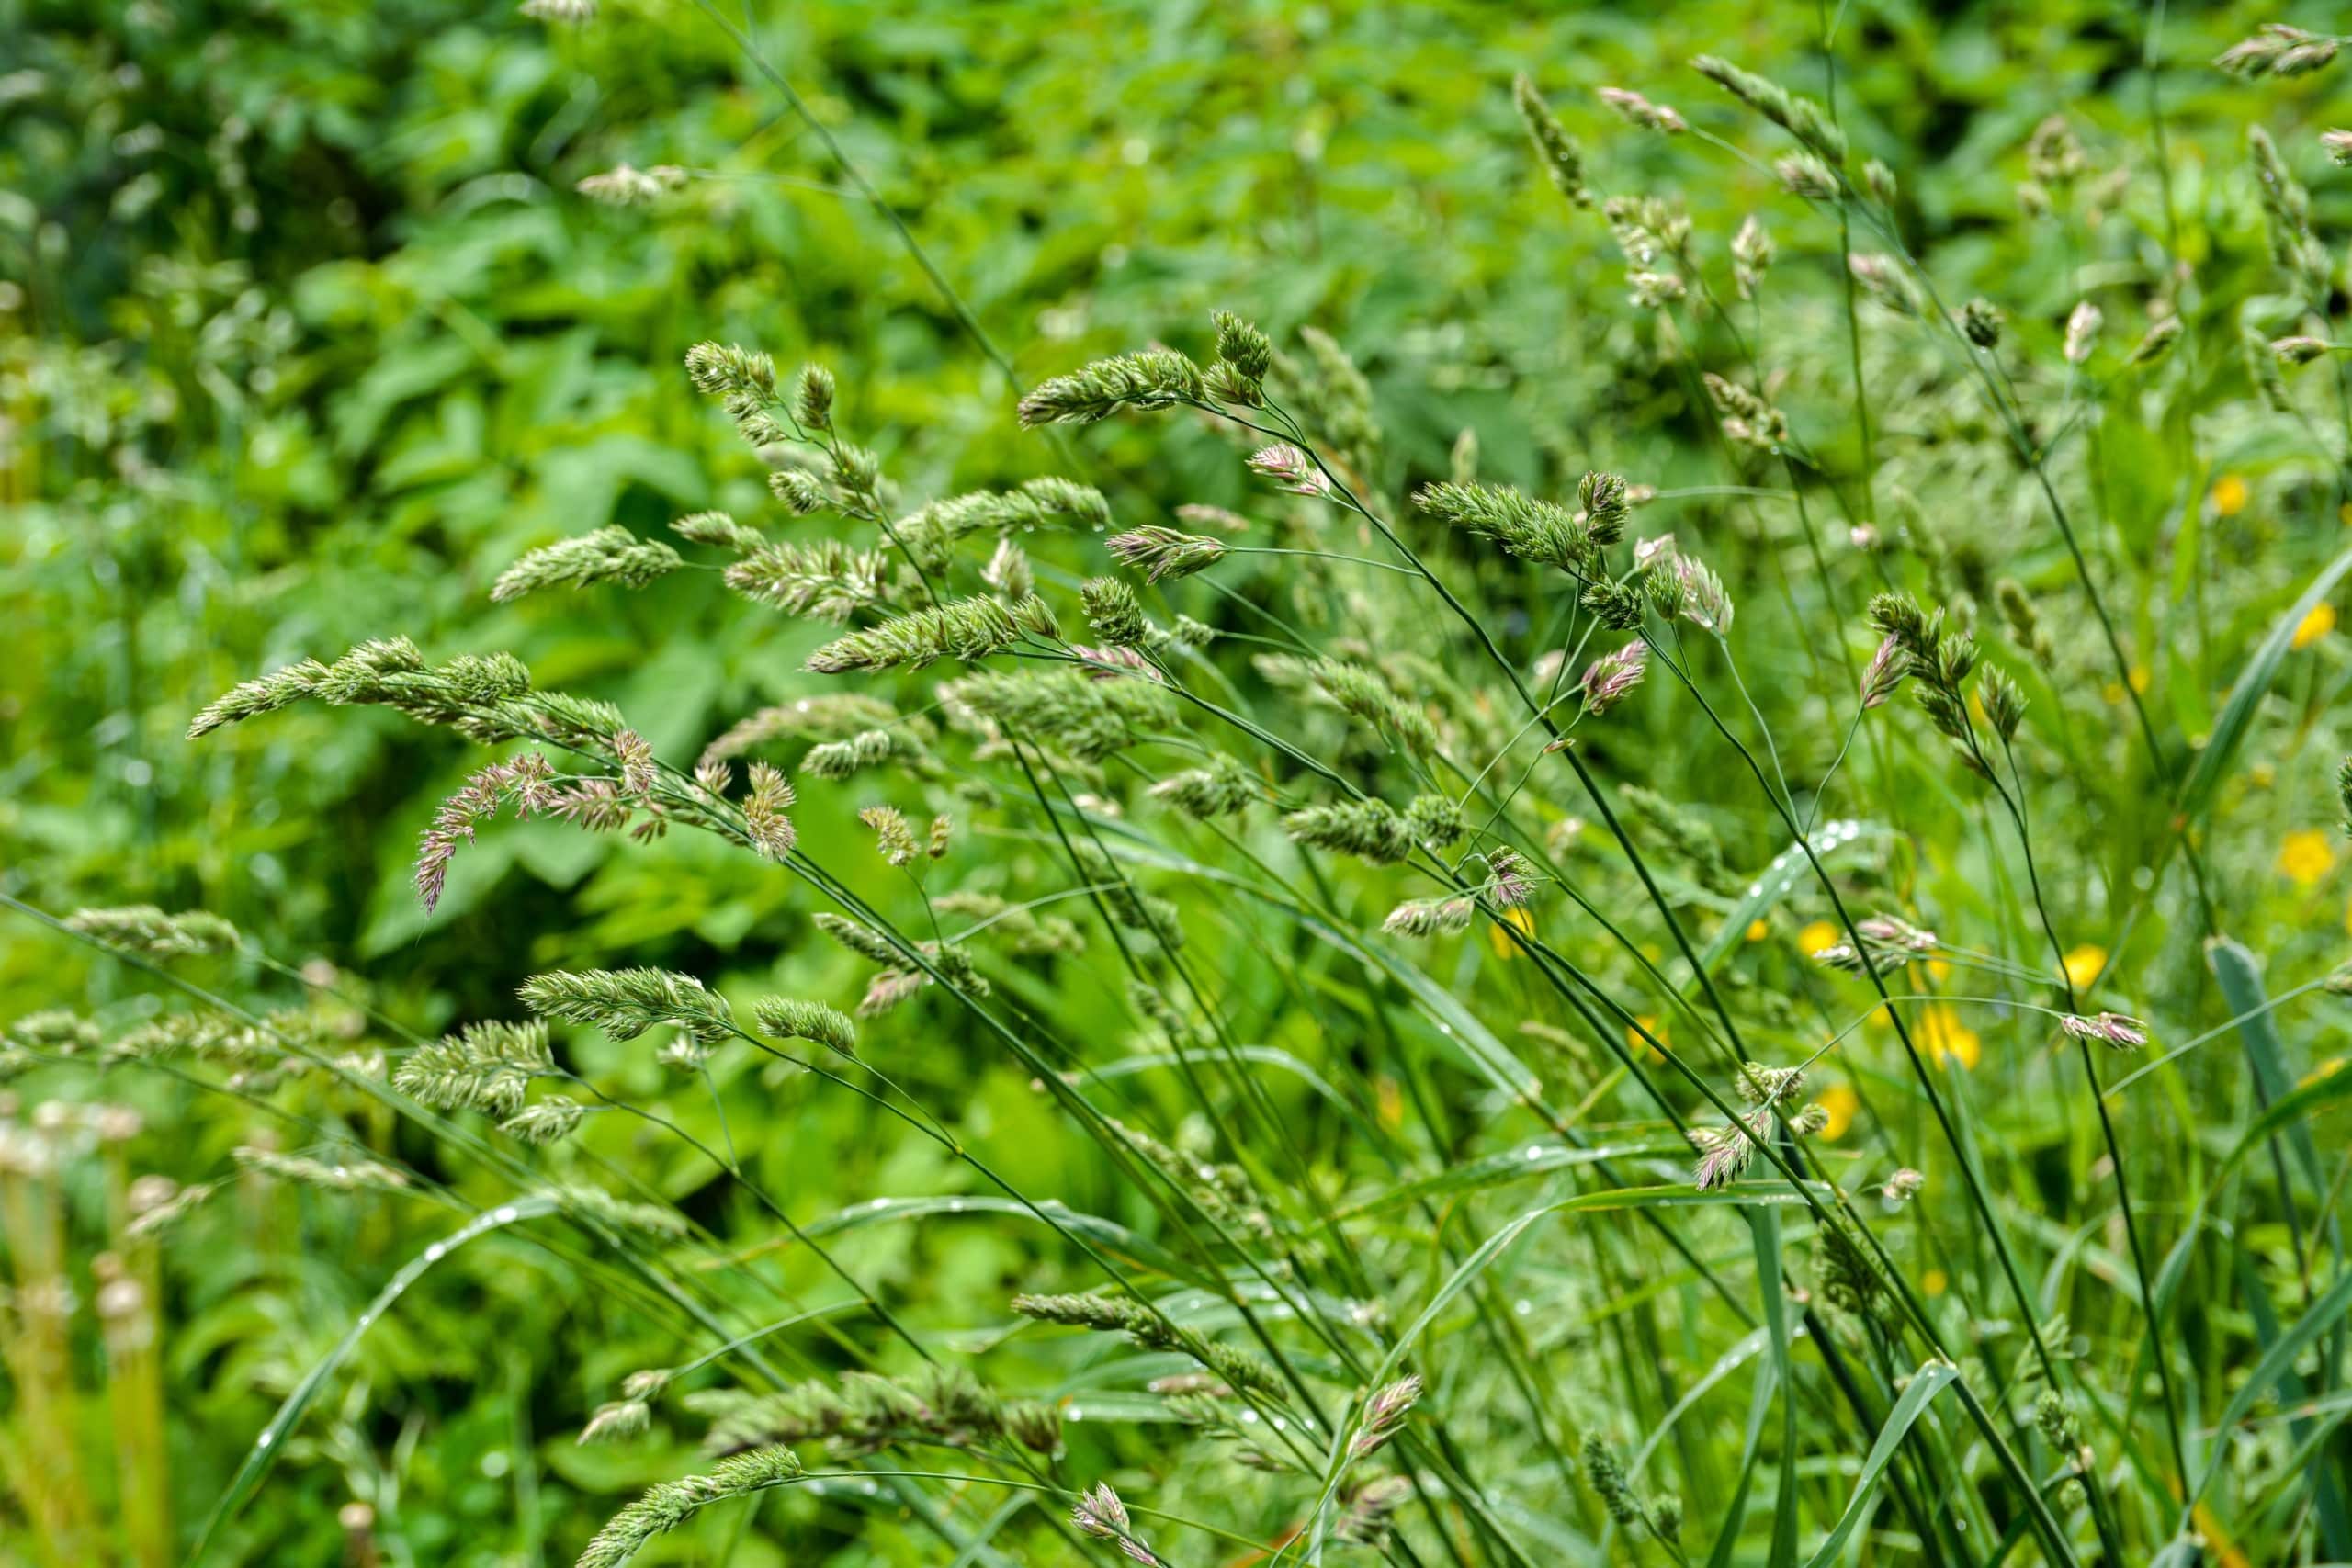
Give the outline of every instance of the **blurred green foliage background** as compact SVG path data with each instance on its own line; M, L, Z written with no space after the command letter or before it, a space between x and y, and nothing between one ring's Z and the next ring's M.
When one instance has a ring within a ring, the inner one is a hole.
M290 961L323 959L420 1029L504 1011L516 976L548 964L645 964L843 989L847 962L811 946L782 878L756 879L693 835L640 849L543 825L500 830L467 850L429 919L407 880L418 830L471 763L457 743L381 715L304 710L198 747L181 738L190 713L237 679L398 631L434 655L511 648L547 683L619 701L665 755L685 756L745 712L809 689L798 661L813 639L688 571L645 592L489 604L488 581L524 549L610 521L652 535L684 511L767 508L760 467L685 387L677 362L696 339L737 340L841 373L846 418L910 494L1005 483L1067 467L1058 441L1017 430L1007 375L745 54L694 5L612 0L589 26L543 26L492 0L0 4L0 889L46 908L138 901L223 913ZM1085 6L752 0L740 20L895 209L1024 381L1160 337L1196 347L1213 306L1333 333L1364 365L1398 466L1440 474L1458 431L1475 425L1486 475L1553 491L1589 465L1664 485L1717 478L1708 413L1631 350L1619 259L1598 224L1571 225L1525 152L1508 83L1529 71L1612 180L1671 179L1702 232L1727 235L1768 183L1726 157L1703 179L1604 115L1591 87L1634 85L1729 135L1736 118L1682 67L1702 47L1816 88L1815 7L1711 0L1658 7L1105 0ZM541 1254L495 1245L370 1337L356 1378L237 1528L242 1561L334 1562L343 1502L371 1503L394 1562L539 1562L682 1452L575 1449L569 1435L623 1371L665 1359L628 1314ZM2077 258L2010 219L2030 128L2063 109L2093 149L2146 138L2145 15L2085 0L1950 6L1855 5L1843 23L1844 111L1860 152L1887 159L1952 299L1994 292L2029 341L2055 342ZM421 1237L390 1212L269 1190L209 1217L223 1245L168 1261L169 1499L183 1532L202 1514L278 1397ZM2242 296L2266 264L2240 152L2241 90L2201 63L2273 11L2177 6L2157 39L2184 255L2213 298ZM752 1068L729 1085L761 1169L812 1214L940 1178L852 1110L812 1097L762 1122L764 1087ZM1030 1239L976 1225L845 1237L847 1260L948 1322L986 1320L1024 1276ZM1217 441L1106 426L1070 442L1125 518L1242 499L1240 469ZM1119 1211L1106 1177L1063 1170L1027 1084L941 1043L917 1066L1048 1190ZM11 916L0 928L0 1012L140 1006L137 976ZM198 1131L136 1140L124 1168L199 1177L253 1131L231 1106ZM648 209L612 210L576 197L575 181L621 162L689 168L686 186ZM2059 584L2065 564L2041 539L2011 559L2011 513L1939 516L1947 539ZM2262 907L2263 935L2332 946L2342 912L2329 885ZM2200 432L2214 468L2255 488L2288 456L2259 430ZM2228 674L2166 649L2156 688L2189 732ZM2273 130L2306 147L2341 74L2266 89ZM105 1414L94 1401L55 1441L105 1453ZM2302 700L2324 712L2344 663L2324 649ZM2340 181L2315 189L2323 231L2352 219ZM2153 446L2141 478L2152 494L2182 481ZM165 1091L125 1080L102 1090L134 1105Z

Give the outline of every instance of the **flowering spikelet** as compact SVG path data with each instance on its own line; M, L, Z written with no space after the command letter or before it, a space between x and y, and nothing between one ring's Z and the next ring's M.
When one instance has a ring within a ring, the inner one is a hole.
M888 863L895 867L903 867L912 863L919 855L919 848L904 815L896 807L878 805L862 808L858 819L876 833L878 850Z
M1640 1522L1641 1508L1615 1450L1598 1431L1587 1434L1582 1449L1582 1466L1587 1481L1602 1502L1612 1520L1623 1528Z
M1775 160L1772 166L1784 189L1808 200L1826 201L1836 198L1839 188L1835 172L1821 159L1807 152L1796 152Z
M723 998L706 989L695 976L650 967L622 970L552 971L531 976L517 991L526 1007L542 1017L594 1026L616 1040L628 1041L659 1025L675 1025L707 1044L730 1036L730 1010Z
M1537 154L1556 189L1576 207L1590 207L1593 199L1584 182L1584 162L1580 147L1559 124L1527 74L1520 73L1513 82L1514 102Z
M1883 915L1866 918L1854 927L1871 960L1871 967L1883 974L1933 952L1939 943L1935 933L1911 925L1896 918ZM1860 954L1852 942L1834 942L1813 954L1823 965L1859 975L1866 971Z
M1881 705L1893 695L1909 672L1910 658L1896 637L1891 634L1883 637L1863 670L1860 682L1860 703L1864 710Z
M2335 38L2314 34L2290 25L2273 22L2265 25L2216 57L2213 63L2221 71L2247 79L2269 76L2290 77L2317 71L2331 63L2340 45Z
M567 1096L551 1095L528 1104L500 1122L500 1130L520 1141L535 1146L546 1146L565 1138L576 1130L587 1113L587 1109Z
M1231 756L1218 752L1208 766L1176 773L1151 786L1149 793L1187 815L1203 818L1228 815L1241 810L1263 797L1263 788L1257 777ZM2347 818L2352 818L2352 805L2347 805Z
M621 1568L655 1538L681 1527L704 1507L787 1483L801 1475L801 1466L790 1450L777 1446L740 1454L719 1461L708 1473L657 1484L615 1516L589 1542L575 1568Z
M1642 682L1646 671L1647 645L1637 640L1595 660L1584 672L1580 682L1588 711L1596 716L1605 714Z
M1080 586L1081 599L1090 627L1106 642L1115 647L1133 648L1145 642L1149 626L1133 589L1114 578L1098 577L1086 580Z
M1506 909L1519 908L1528 903L1532 896L1533 886L1527 874L1525 860L1516 852L1506 847L1495 850L1488 859L1489 878L1487 886L1487 895L1498 904Z
M687 180L687 171L675 165L659 164L641 171L623 162L610 170L579 179L574 187L578 193L607 206L628 207L646 205L684 186Z
M1282 824L1294 840L1312 847L1354 855L1375 863L1394 863L1408 857L1416 845L1412 831L1405 818L1381 800L1371 798L1359 801L1306 807L1285 815Z
M170 915L153 905L141 905L115 908L77 909L65 919L66 929L109 949L159 958L218 954L235 951L241 940L236 927L226 919L200 909Z
M1902 1168L1894 1172L1881 1188L1882 1194L1888 1201L1898 1204L1908 1201L1924 1188L1926 1179L1917 1169Z
M1225 310L1213 312L1218 363L1210 372L1210 387L1220 400L1250 407L1261 406L1263 400L1262 383L1273 362L1273 346L1264 332L1255 324Z
M1754 1157L1758 1139L1770 1134L1771 1120L1769 1111L1750 1111L1722 1124L1690 1129L1688 1137L1700 1156L1693 1178L1696 1190L1704 1191L1725 1186L1738 1179Z
M1613 87L1601 87L1598 95L1605 104L1629 123L1669 135L1678 134L1687 130L1687 124L1679 114L1670 107L1652 102L1637 92Z
M1424 1385L1419 1375L1409 1375L1377 1390L1367 1402L1362 1421L1349 1445L1350 1459L1360 1460L1377 1450L1393 1438L1410 1408L1419 1398Z
M1114 1540L1122 1553L1143 1568L1159 1568L1159 1561L1149 1548L1129 1533L1130 1524L1126 1508L1107 1483L1100 1483L1091 1491L1081 1494L1072 1514L1072 1522L1086 1535Z
M193 740L224 726L282 709L318 694L320 682L328 673L327 667L311 660L304 660L256 679L241 683L202 709L191 723L187 736Z
M1398 693L1385 675L1367 667L1344 660L1324 659L1306 666L1306 672L1316 686L1344 712L1388 733L1413 756L1427 761L1438 752L1441 744L1437 730L1425 710Z
M1107 538L1105 547L1123 563L1143 570L1148 581L1157 582L1165 578L1188 576L1215 565L1227 551L1227 547L1216 539L1155 526L1145 526Z
M909 760L924 755L923 749L898 730L869 729L840 741L820 742L802 756L798 772L819 778L839 779L893 760Z
M2154 322L2131 352L2130 363L2134 366L2144 366L2156 363L2167 355L2184 330L2178 316L2167 316Z
M1330 492L1330 479L1308 454L1295 445L1278 442L1260 449L1248 459L1248 466L1255 472L1276 482L1284 491L1307 496L1320 496Z
M784 860L797 843L797 832L786 811L794 803L795 792L780 772L764 762L753 762L748 772L750 788L742 805L744 830L753 848L771 860Z
M1232 1387L1275 1393L1283 1387L1273 1368L1253 1357L1211 1340L1191 1328L1173 1323L1141 1302L1091 1292L1083 1294L1015 1296L1010 1306L1015 1314L1039 1321L1103 1332L1120 1332L1140 1348L1185 1353Z
M2148 1041L2145 1026L2137 1020L2124 1015L2103 1011L2092 1018L2069 1014L2061 1017L2061 1026L2064 1032L2075 1038L2102 1043L2119 1049L2135 1049L2145 1045Z
M2352 130L2337 129L2323 132L2319 139L2323 147L2338 166L2352 166Z
M477 827L494 817L503 800L513 800L519 817L526 819L539 811L558 811L562 804L552 784L550 769L543 754L530 750L506 761L481 768L470 775L460 789L442 803L422 838L413 875L417 890L428 912L436 908L445 886L447 869L460 841L472 842Z
M2103 321L2103 312L2092 302L2085 300L2078 302L2070 313L2065 325L2062 348L2063 356L2070 364L2079 366L2088 361Z
M1023 629L1012 613L994 599L975 597L948 602L936 607L912 612L834 640L810 654L804 668L820 673L922 667L948 657L972 661L1003 651L1018 641Z
M521 1108L530 1080L557 1072L543 1020L534 1019L519 1022L486 1021L467 1025L457 1033L417 1048L395 1067L392 1087L437 1110L476 1110L502 1118L513 1117Z
M846 949L875 963L888 965L899 964L904 959L900 951L880 933L853 919L828 911L819 911L811 917L818 929Z
M1726 436L1734 441L1765 450L1776 449L1790 438L1784 414L1767 400L1736 383L1709 372L1702 377L1702 383L1718 412Z
M1713 55L1701 55L1691 62L1693 68L1797 138L1800 142L1831 164L1843 164L1848 153L1845 135L1816 103Z
M1735 282L1740 299L1747 301L1754 299L1776 254L1776 246L1770 234L1756 216L1751 214L1745 217L1730 245Z
M343 1160L325 1160L252 1146L243 1146L231 1150L231 1157L240 1168L325 1190L344 1192L370 1191L400 1193L410 1190L413 1184L407 1174L387 1164L363 1157Z
M1159 408L1181 402L1204 400L1208 389L1199 368L1188 356L1163 347L1091 363L1075 372L1043 382L1022 399L1017 409L1022 424L1030 427L1049 423L1084 423L1101 420L1124 408Z
M1475 902L1467 896L1442 896L1405 901L1392 909L1384 921L1382 930L1389 934L1415 938L1458 932L1467 928L1475 911Z
M605 1403L597 1408L577 1436L576 1442L582 1446L610 1441L625 1441L642 1435L650 1426L650 1405L639 1398Z
M558 585L583 586L614 581L628 587L640 587L676 569L682 563L674 549L658 541L640 541L623 527L609 526L526 553L497 579L491 594L493 602L508 603L543 587Z
M971 1449L1008 1438L1042 1453L1057 1448L1061 1421L1051 1406L1002 1398L959 1369L940 1366L903 1380L854 1373L834 1382L813 1381L757 1395L720 1391L687 1397L688 1403L717 1416L704 1444L708 1450L721 1453L786 1443L823 1441L832 1458L858 1457L902 1444L927 1443Z
M1044 671L984 671L943 685L938 691L950 718L957 727L1020 740L1089 762L1098 762L1136 744L1167 716L1170 699L1155 671L1143 680L1121 677L1110 666L1131 659L1142 667L1141 656L1128 649L1088 649L1088 668L1064 666Z
M797 615L810 615L837 623L847 623L857 611L876 605L883 597L888 561L879 552L861 551L835 539L808 544L764 543L725 569L724 579L729 587L748 599Z
M1412 1495L1412 1483L1406 1475L1380 1475L1353 1490L1333 1525L1333 1535L1340 1540L1378 1550L1385 1549L1393 1529L1393 1517Z
M2308 335L2298 334L2280 337L2270 342L2269 347L2272 354L2282 365L2298 366L2309 363L2325 355L2330 347L2324 340Z
M780 1038L803 1038L818 1043L848 1056L855 1055L856 1032L853 1020L825 1004L794 998L769 997L762 998L753 1005L753 1017L761 1031Z
M1681 589L1679 611L1682 617L1705 630L1720 635L1728 631L1735 616L1735 606L1720 576L1702 562L1686 555L1676 555L1671 570Z
M1592 527L1564 507L1527 496L1515 489L1474 483L1459 484L1449 482L1430 483L1415 493L1415 504L1435 519L1499 544L1506 552L1524 559L1566 568L1589 559L1595 543Z

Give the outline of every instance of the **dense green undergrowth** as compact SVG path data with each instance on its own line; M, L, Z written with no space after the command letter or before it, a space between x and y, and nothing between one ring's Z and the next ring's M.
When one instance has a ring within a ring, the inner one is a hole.
M1726 7L1509 17L1489 7L651 6L128 7L117 17L0 0L0 1562L1135 1562L2312 1563L2352 1561L2343 1198L2344 579L2352 563L2352 377L2340 342L2352 185L2336 39L2247 14Z

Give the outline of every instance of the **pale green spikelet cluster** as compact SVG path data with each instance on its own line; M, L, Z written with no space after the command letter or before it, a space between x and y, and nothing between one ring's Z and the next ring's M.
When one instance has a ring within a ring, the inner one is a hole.
M1256 1358L1211 1340L1194 1331L1172 1322L1140 1301L1098 1294L1017 1295L1011 1303L1015 1314L1039 1321L1103 1332L1119 1332L1141 1348L1184 1353L1229 1386L1272 1394L1282 1392L1276 1371Z
M1072 373L1043 382L1021 400L1017 412L1023 426L1093 423L1125 409L1153 409L1205 400L1209 388L1197 364L1174 349L1157 348L1093 362Z
M541 1017L593 1026L619 1041L632 1040L657 1026L673 1025L705 1044L716 1043L734 1035L731 1011L724 998L707 989L697 978L671 971L649 967L620 970L549 971L526 980L516 993L524 1005Z
M1872 625L1905 652L1916 697L1936 728L1952 741L1963 764L1984 778L1994 776L1979 742L1968 705L1966 683L1977 666L1977 649L1973 634L1947 629L1942 610L1928 615L1908 594L1883 593L1872 600L1870 611ZM2013 739L2022 716L2025 699L2012 678L1988 668L1976 689L1985 717L2004 745Z
M536 1019L521 1022L486 1021L467 1025L457 1033L421 1046L401 1061L392 1076L393 1087L435 1108L477 1110L499 1118L513 1117L522 1107L528 1086L534 1078L556 1073L544 1021Z
M806 545L762 542L724 570L727 585L748 599L796 615L809 615L838 624L847 624L856 614L884 602L888 565L880 552L860 550L839 541L827 540Z
M1088 579L1081 586L1081 598L1090 629L1112 648L1137 648L1146 642L1150 627L1133 589L1121 581L1105 576Z
M618 1513L598 1531L577 1560L576 1568L621 1568L654 1539L680 1528L705 1507L791 1483L803 1473L799 1461L787 1448L771 1448L733 1455L718 1462L709 1472L658 1484Z
M620 1200L602 1189L581 1183L569 1183L548 1188L543 1194L556 1203L566 1214L586 1224L620 1234L664 1240L684 1235L689 1228L685 1217L673 1207Z
M706 1449L723 1454L785 1444L821 1443L836 1461L865 1457L909 1443L970 1450L1008 1441L1039 1454L1053 1454L1060 1448L1062 1425L1059 1410L1047 1403L1003 1398L960 1368L943 1365L905 1381L867 1374L848 1374L836 1381L809 1381L773 1393L752 1395L732 1393L688 1396L688 1405L713 1416Z
M78 908L64 919L67 930L116 951L163 959L221 954L237 951L241 937L233 923L204 910L189 910L172 915L151 904L101 908Z
M398 1194L411 1191L414 1184L406 1173L377 1160L360 1156L330 1159L243 1145L232 1151L232 1156L240 1168L305 1185L340 1192L369 1191Z
M1027 907L988 893L967 889L943 894L933 901L938 914L965 917L977 922L960 940L968 941L978 935L1017 957L1042 957L1080 953L1086 950L1086 940L1073 921L1059 916L1043 915Z
M1831 165L1843 164L1848 150L1845 135L1819 105L1774 83L1711 54L1693 58L1691 67L1795 137L1804 146Z
M780 1038L802 1038L820 1043L848 1056L855 1055L856 1031L854 1022L845 1015L825 1004L802 999L773 997L761 998L753 1007L753 1020L763 1032Z
M1149 732L1165 728L1171 715L1168 690L1154 678L1130 678L1113 673L1061 666L1045 671L980 671L943 685L939 693L952 721L983 734L993 733L1087 762L1097 762L1138 744Z
M498 577L491 592L492 602L508 603L541 589L557 586L582 587L603 582L616 582L630 588L641 587L676 570L683 561L670 546L654 540L640 540L620 526L608 526L527 552Z
M1560 125L1528 75L1521 73L1513 81L1514 102L1539 160L1556 189L1576 207L1590 207L1594 200L1585 183L1585 165L1581 147Z
M2334 62L2343 39L2272 21L2229 48L2212 62L2218 69L2243 78L2291 77L2322 70Z
M1216 363L1208 373L1209 386L1218 400L1245 407L1260 407L1264 400L1263 384L1275 357L1272 342L1258 325L1222 310L1212 316L1216 336Z
M1427 713L1399 694L1382 673L1352 662L1328 659L1315 661L1309 671L1313 682L1343 711L1386 732L1413 757L1427 762L1441 750L1440 735Z
M1404 861L1419 847L1444 848L1461 836L1464 827L1458 805L1445 797L1425 795L1415 797L1402 814L1377 798L1306 807L1285 815L1282 824L1293 839L1303 844L1354 856L1380 864Z
M1238 760L1219 752L1207 766L1178 773L1154 784L1149 793L1188 816L1204 818L1233 815L1267 797L1263 783Z
M1434 519L1496 542L1512 556L1565 570L1590 569L1597 563L1597 542L1592 528L1567 508L1530 497L1512 488L1444 481L1425 486L1414 495L1415 503Z
M948 657L973 662L1012 649L1025 635L1051 637L1056 632L1040 601L1031 598L1010 609L992 598L967 598L902 615L830 642L808 656L805 668L819 673L922 667Z
M1123 563L1143 571L1148 582L1188 576L1215 566L1227 553L1227 547L1221 540L1152 525L1131 530L1106 539L1105 547Z

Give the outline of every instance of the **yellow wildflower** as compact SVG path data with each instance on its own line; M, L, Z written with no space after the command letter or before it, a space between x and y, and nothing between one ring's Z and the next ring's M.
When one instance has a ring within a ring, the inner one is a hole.
M1637 1015L1634 1023L1625 1030L1626 1044L1631 1051L1645 1054L1645 1060L1657 1062L1665 1060L1663 1055L1644 1034L1663 1043L1669 1039L1657 1015Z
M2090 987L2104 971L2108 961L2107 951L2094 944L2082 944L2067 953L2064 961L2064 973L2070 985L2078 990Z
M2299 623L2292 636L2291 648L2299 650L2306 648L2333 630L2336 623L2336 612L2332 604L2324 601L2314 606Z
M2211 493L2216 513L2223 518L2233 516L2243 510L2249 497L2249 488L2245 479L2233 474L2222 476L2214 484Z
M2278 871L2304 888L2313 886L2333 867L2335 856L2326 835L2313 829L2297 829L2285 835L2276 864Z
M1751 921L1745 931L1746 941L1752 943L1765 940L1770 935L1770 927L1766 920L1760 918Z
M1930 1269L1922 1275L1921 1283L1924 1293L1931 1297L1941 1297L1948 1289L1948 1279L1943 1269Z
M1810 959L1842 940L1838 929L1827 921L1817 920L1805 925L1798 934L1797 942L1800 952Z
M1521 952L1518 942L1501 928L1507 924L1527 936L1533 936L1535 926L1532 912L1523 906L1507 908L1500 913L1498 923L1488 928L1488 940L1498 958L1506 961L1519 956Z
M1938 1002L1922 1009L1917 1021L1917 1036L1927 1047L1932 1061L1940 1066L1948 1060L1956 1060L1962 1067L1973 1070L1981 1059L1980 1037L1964 1024L1952 1009Z
M1824 1090L1817 1098L1817 1102L1827 1117L1820 1135L1824 1139L1835 1139L1842 1135L1850 1126L1860 1106L1859 1097L1854 1089L1844 1084L1835 1084Z

